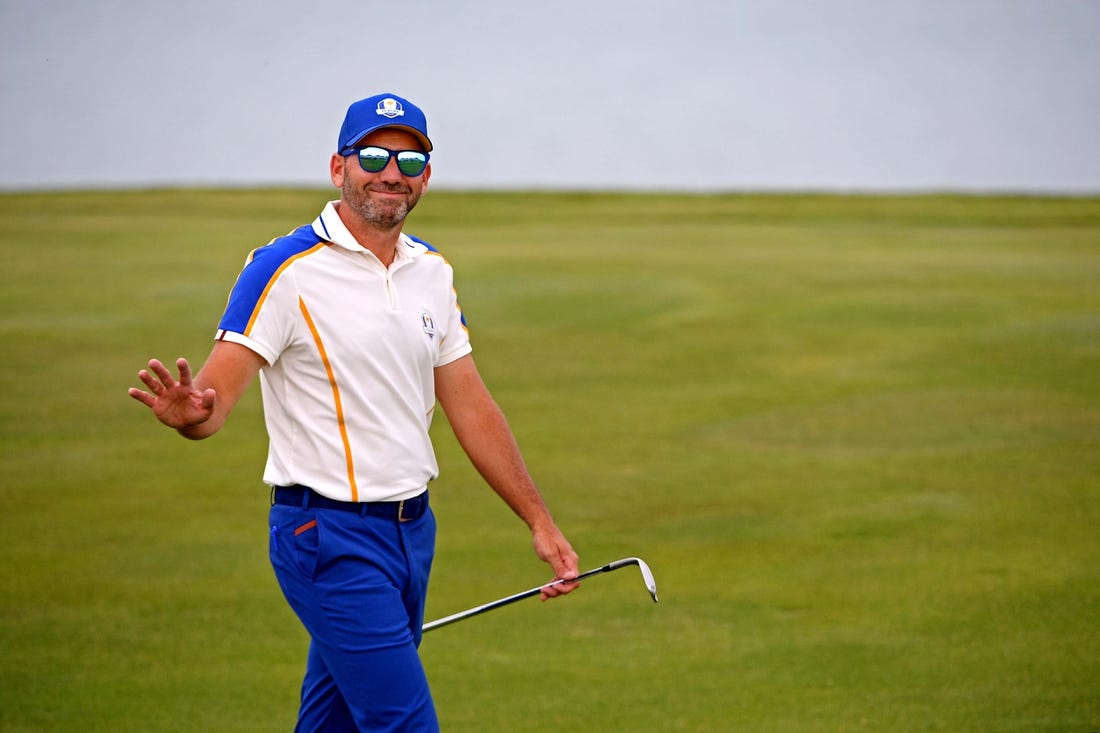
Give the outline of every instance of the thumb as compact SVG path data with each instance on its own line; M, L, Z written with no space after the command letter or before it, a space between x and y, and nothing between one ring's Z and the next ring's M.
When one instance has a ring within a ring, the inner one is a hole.
M548 560L557 578L572 578L579 574L578 569L578 556L564 536L559 536L559 540Z

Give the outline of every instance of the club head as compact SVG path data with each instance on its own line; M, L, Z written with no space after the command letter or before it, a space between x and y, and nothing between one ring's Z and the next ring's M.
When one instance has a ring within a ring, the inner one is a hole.
M620 565L632 564L636 564L641 572L644 582L654 602L658 602L657 588L653 574L646 562L636 556L619 561Z

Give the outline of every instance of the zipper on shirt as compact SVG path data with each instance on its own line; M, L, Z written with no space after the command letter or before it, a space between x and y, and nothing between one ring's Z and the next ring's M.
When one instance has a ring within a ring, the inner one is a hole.
M383 285L387 304L389 312L395 312L399 311L399 304L397 295L393 280L393 273L398 269L407 263L397 258L388 268L378 260L378 258L368 251L367 255L373 262L372 267L381 268L384 279Z
M401 309L395 285L393 281L393 276L395 272L406 264L406 261L395 261L391 266L385 269L385 276L384 285L388 308L390 312L397 312Z
M391 268L386 268L385 285L385 289L388 307L391 312L397 311L397 303L391 273Z

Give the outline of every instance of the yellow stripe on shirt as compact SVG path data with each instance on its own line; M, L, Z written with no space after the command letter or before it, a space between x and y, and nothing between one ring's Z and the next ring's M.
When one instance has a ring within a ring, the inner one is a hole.
M340 394L331 364L319 333L303 299L299 295L299 308L313 337L325 369L332 390L337 421L346 457L346 464L351 495L351 501L358 502L358 493L354 470L354 466Z

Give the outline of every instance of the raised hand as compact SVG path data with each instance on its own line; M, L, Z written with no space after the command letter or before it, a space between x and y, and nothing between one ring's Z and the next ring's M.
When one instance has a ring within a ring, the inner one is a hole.
M214 412L216 393L214 389L199 390L193 386L191 369L187 359L180 357L176 363L179 374L178 382L160 360L153 359L148 363L149 370L142 370L137 374L149 391L147 392L137 388L131 388L127 391L131 397L149 407L160 422L175 429L184 429L206 422Z

